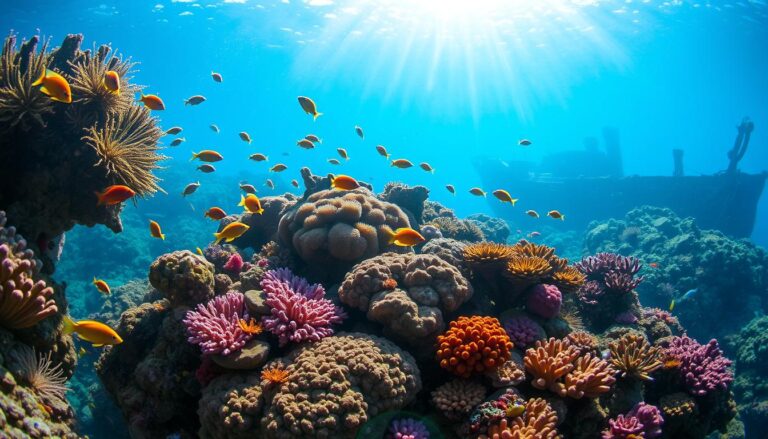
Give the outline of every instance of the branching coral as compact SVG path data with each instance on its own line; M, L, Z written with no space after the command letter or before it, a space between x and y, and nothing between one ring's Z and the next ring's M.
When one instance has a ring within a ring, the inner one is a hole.
M29 328L43 319L57 313L58 309L52 297L54 291L51 287L47 287L45 281L41 280L35 282L32 277L35 264L32 259L17 259L8 244L1 244L0 249L0 326L12 329Z
M450 328L437 338L437 357L441 367L460 377L468 378L474 374L495 369L510 358L510 351L514 346L496 318L476 316L468 317L462 316L450 323Z
M481 403L485 397L486 393L486 388L478 382L467 380L455 379L438 387L431 393L431 401L440 412L448 418L454 420L458 420L467 415L472 411L474 407Z
M609 343L610 355L610 363L624 376L628 376L644 380L651 380L650 374L662 366L662 353L660 348L651 346L644 337L633 333L627 333L619 339Z
M552 274L553 270L548 261L542 257L536 256L516 256L508 262L505 270L503 274L506 279L517 285L526 286L538 283Z
M673 337L669 342L669 346L664 350L667 356L680 362L678 369L681 377L690 393L696 396L702 396L714 391L726 391L733 380L733 375L730 369L731 361L724 357L716 340L712 339L707 344L703 345L686 336L681 337Z
M36 81L47 66L48 56L46 52L48 41L44 42L40 51L36 50L40 37L35 36L28 41L23 43L20 52L16 52L16 36L12 34L5 39L2 52L0 56L0 132L3 127L12 128L18 125L27 130L33 127L30 122L34 121L40 127L46 127L44 116L53 112L53 104L49 97L40 92L31 84Z
M566 375L565 380L565 386L569 397L577 399L584 397L591 398L597 397L604 393L608 392L615 381L614 374L617 372L611 367L609 363L588 353L577 358L573 370Z
M576 264L576 268L580 271L591 281L596 281L602 284L607 290L621 294L625 294L631 292L643 281L644 277L642 276L635 277L642 267L639 260L633 257L628 257L610 253L599 253L593 256L589 256Z
M205 304L199 304L195 310L187 312L184 322L189 334L188 342L199 345L204 354L219 354L228 355L239 350L253 337L252 333L243 330L240 324L240 319L248 321L249 317L245 307L243 293L230 292L223 296L217 296Z
M168 158L158 153L159 148L157 144L163 133L147 108L136 106L129 106L125 111L108 115L103 124L95 124L88 128L83 140L96 151L98 159L93 166L104 169L113 184L120 184L128 186L140 196L147 196L161 190L158 184L159 178L152 172L160 168L158 162Z
M260 285L266 294L266 303L271 309L271 315L263 317L263 322L266 329L278 336L280 345L284 345L290 341L296 343L304 341L316 342L323 338L333 334L332 325L341 323L346 316L343 310L335 305L329 300L324 298L325 291L321 284L310 284L304 279L294 275L288 268L267 271Z
M492 424L488 429L486 434L479 436L479 439L554 439L559 437L557 429L558 417L554 409L543 398L533 398L525 402L523 414L512 418L506 417L502 419L497 423Z

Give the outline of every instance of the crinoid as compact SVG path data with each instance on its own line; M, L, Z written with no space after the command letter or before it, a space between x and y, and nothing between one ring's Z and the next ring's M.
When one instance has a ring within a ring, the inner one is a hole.
M66 384L66 378L60 364L54 365L51 359L51 352L49 351L47 355L42 355L38 356L34 349L24 345L13 354L21 370L21 377L34 391L39 397L45 401L51 402L57 400L65 400L65 394L69 390Z
M12 34L5 39L0 60L0 132L19 126L25 131L33 128L30 122L34 121L40 127L46 126L43 115L53 112L53 105L50 98L32 86L46 67L48 56L46 52L48 41L44 41L40 51L36 50L40 38L36 36L21 44L20 50L16 52L16 36Z
M94 166L103 168L108 176L112 178L114 183L126 185L134 190L139 196L145 196L161 190L158 184L159 179L154 175L152 171L159 168L158 162L167 158L158 153L159 148L157 143L163 133L147 109L139 106L131 106L125 112L108 116L104 124L97 124L87 129L83 140L95 150L98 159Z
M131 75L135 64L128 59L123 59L107 45L103 45L90 51L84 51L73 61L68 61L73 73L71 85L76 104L69 109L77 114L69 114L71 120L75 121L83 126L88 126L98 122L104 122L103 118L127 112L132 105L133 97L141 88L130 83ZM104 84L104 79L107 71L114 71L119 75L121 89L119 93L111 92Z

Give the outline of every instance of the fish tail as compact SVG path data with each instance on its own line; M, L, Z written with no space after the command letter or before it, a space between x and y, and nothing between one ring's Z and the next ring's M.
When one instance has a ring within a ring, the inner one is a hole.
M165 240L165 237L166 235L162 233L160 233L159 236L162 239L160 240Z
M258 209L256 213L260 215L263 214L264 210L265 209L261 208L259 209Z
M514 207L516 203L519 200L517 199L511 199L511 203L513 207Z
M68 315L64 315L62 320L64 328L63 329L63 334L66 335L76 332L77 325Z
M192 152L192 156L190 160L191 161L195 160L199 155L199 153Z
M565 215L561 215L560 220L563 221L565 220Z
M238 205L239 206L245 206L245 199L243 195L241 193L241 199Z
M214 245L218 245L219 243L223 238L223 237L221 233L216 233L212 234L214 235L216 239L214 243Z
M94 193L97 197L98 201L97 206L100 206L105 204L105 202L104 198L105 192L99 193L101 192L95 191L94 192Z
M317 121L316 120L319 116L323 115L323 113L317 112L316 111L313 115L313 121Z
M47 69L43 69L43 71L39 78L34 82L30 85L34 86L37 86L43 83L48 71Z

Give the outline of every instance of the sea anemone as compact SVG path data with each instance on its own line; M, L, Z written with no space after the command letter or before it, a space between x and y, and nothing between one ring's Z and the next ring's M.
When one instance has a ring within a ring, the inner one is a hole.
M10 35L5 40L0 58L0 125L14 127L20 124L23 130L31 129L30 121L34 121L41 127L46 127L43 115L53 112L53 105L50 98L32 86L46 67L48 56L46 52L48 41L44 41L41 49L38 53L36 49L39 37L35 36L22 44L20 53L16 51L16 35Z
M240 350L254 335L244 330L240 320L248 321L249 317L245 306L244 295L238 292L230 292L222 296L216 296L205 304L199 304L194 311L188 311L183 321L189 334L188 342L198 344L204 354L218 354L227 355Z
M65 394L69 390L66 385L66 378L60 364L53 365L50 351L45 355L38 356L33 348L21 344L16 351L14 356L20 367L21 371L21 376L42 400L52 402L56 400L65 401Z

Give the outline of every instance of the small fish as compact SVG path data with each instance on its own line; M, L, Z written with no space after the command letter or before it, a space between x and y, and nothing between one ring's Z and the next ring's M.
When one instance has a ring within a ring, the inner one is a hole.
M71 89L65 78L52 70L45 69L37 81L31 84L33 86L41 86L39 90L43 93L51 98L51 100L64 103L71 103L72 101Z
M513 403L508 405L506 409L506 416L509 418L513 418L517 417L521 415L525 412L525 405L519 402L518 400Z
M317 136L313 134L308 134L310 135L305 136L305 139L310 141L314 143L322 143L322 140Z
M247 197L241 196L241 200L238 206L243 206L246 212L259 214L263 214L264 210L259 199L256 195L252 194L248 194Z
M152 110L158 111L165 110L165 105L161 98L156 95L151 94L149 95L145 95L142 93L139 100L141 102L148 108Z
M651 262L653 263L649 263L649 266L653 268L658 268L659 266L660 265L656 262Z
M474 195L485 197L486 195L486 194L482 189L475 187L474 187L469 190L469 192Z
M411 228L399 228L393 232L390 231L390 234L388 242L390 244L394 244L398 246L407 247L417 245L425 241L425 238L417 231Z
M110 295L111 294L111 290L109 286L104 280L95 278L94 276L92 283L100 292L106 295Z
M527 210L525 213L529 216L536 218L540 218L539 214L534 210Z
M291 183L294 187L299 188L299 182L295 179L294 178L291 182Z
M177 138L173 140L170 144L171 147L175 147L186 141L187 140L183 137L179 138Z
M150 219L149 223L150 227L150 236L156 238L158 238L162 240L165 240L165 234L162 233L160 225L155 221Z
M301 107L305 112L307 114L311 114L315 120L324 113L317 112L317 107L315 103L311 98L303 96L298 96L298 100Z
M376 150L379 154L387 159L389 159L390 155L387 151L385 147L382 145L377 145L376 148Z
M362 139L364 139L364 135L363 130L361 127L356 125L355 127L355 131L358 136Z
M391 166L398 167L396 168L404 169L409 168L413 166L413 163L406 159L396 159L391 162Z
M680 298L679 302L693 298L698 292L698 288L695 288L688 291Z
M434 175L434 170L431 166L431 165L426 162L423 162L419 164L420 168L427 172L433 173Z
M213 233L216 239L213 245L218 245L220 241L225 240L225 242L231 242L235 239L243 235L250 227L242 222L236 221L238 222L233 222L224 227L221 232Z
M541 233L537 231L532 231L534 232L530 232L527 236L530 238L534 238L537 237L541 235Z
M196 154L193 151L192 157L190 161L197 159L206 162L215 162L223 160L223 156L216 151L212 150L204 150Z
M211 71L211 76L214 82L219 83L223 82L223 78L221 74L213 71Z
M78 357L82 357L87 354L87 351L81 346L78 351Z
M240 132L239 135L240 139L250 144L253 141L248 133L243 131L244 132Z
M328 159L327 162L333 165L340 165L341 163L336 159Z
M305 149L311 149L315 148L315 144L310 140L305 138L305 139L298 140L296 144L301 147Z
M241 190L249 194L256 194L257 192L256 188L253 185L245 183L240 183L239 186Z
M194 95L183 101L185 102L185 106L187 105L191 105L193 106L198 105L207 100L206 99L205 97L201 95Z
M338 190L352 190L360 187L359 183L353 178L345 175L339 175L331 178L331 188Z
M176 135L182 132L183 130L183 128L179 126L174 126L166 131L165 134L168 135Z
M199 247L196 247L196 253L201 256L204 256L203 250Z
M548 212L547 215L548 216L554 219L559 219L562 221L564 221L565 217L563 214L556 210L552 210Z
M343 148L337 148L337 153L338 153L340 157L344 158L345 160L349 160L349 157L347 151Z
M216 168L212 165L207 163L201 165L196 168L197 169L204 173L210 173L215 172Z
M445 187L451 194L455 195L455 187L453 185L449 184L448 183Z
M281 163L278 163L270 168L270 172L281 172L287 169L287 166Z
M119 74L114 71L110 70L105 72L103 80L103 83L106 89L112 93L120 96L120 81Z
M198 182L191 183L186 186L183 190L182 195L185 196L193 194L199 188L200 184L199 180Z
M674 358L669 358L671 359L667 359L664 363L664 368L667 369L673 369L678 367L683 363L679 360Z
M669 312L672 312L674 310L676 302L675 299L672 299L669 306Z
M210 124L209 127L212 131L216 133L220 133L220 128L215 124Z
M518 200L511 197L511 196L507 191L502 189L499 189L492 192L493 195L502 202L508 202L512 204L512 206L516 206L515 205Z
M274 183L271 179L267 179L265 182L265 185L269 187L270 189L274 189L275 188L275 184Z
M268 157L265 155L260 153L256 153L249 156L249 159L253 160L257 162L266 161L268 160Z
M122 338L117 334L115 330L103 323L90 320L85 320L74 322L69 316L65 315L63 319L64 328L62 332L66 335L76 333L80 339L90 342L93 347L100 347L106 345L116 345L123 342Z
M219 207L214 206L210 208L205 212L204 216L216 221L220 220L227 216L226 212L222 209Z
M528 146L532 144L532 143L530 140L526 139L520 139L518 142L519 145L522 146Z
M95 191L98 201L98 205L105 205L109 206L121 203L126 200L133 197L136 193L129 187L122 185L113 185L108 187L101 193Z

